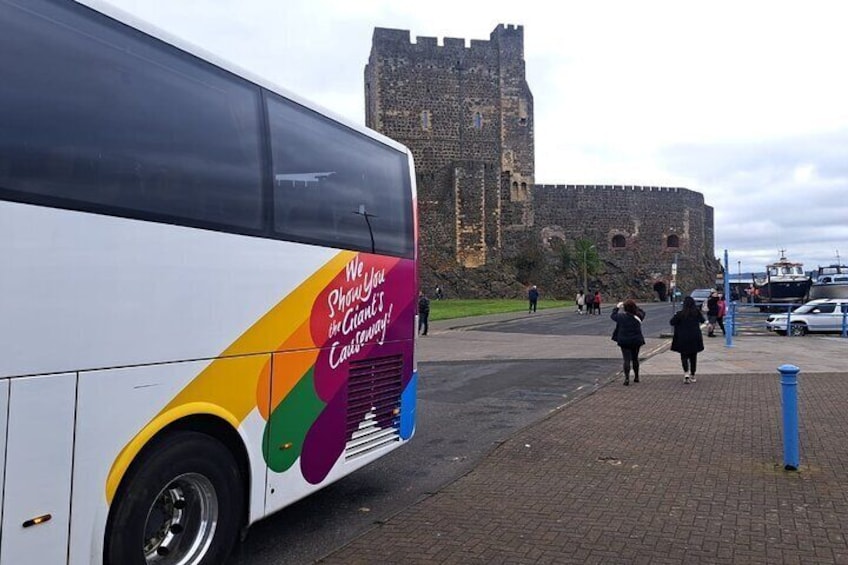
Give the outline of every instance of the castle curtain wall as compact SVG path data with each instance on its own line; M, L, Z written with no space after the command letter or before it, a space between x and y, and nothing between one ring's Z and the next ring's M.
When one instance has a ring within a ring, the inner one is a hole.
M578 239L590 239L597 247L607 278L597 284L618 290L650 288L653 279L666 278L676 253L683 282L692 288L711 285L718 265L714 256L713 208L704 204L703 195L685 188L535 184L533 96L526 81L523 26L498 25L486 41L451 38L417 37L413 43L408 30L374 28L370 56L364 72L366 125L408 146L415 156L418 190L421 277L426 286L448 285L451 277L463 288L478 269L482 278L508 271L512 260L531 244L549 248L553 233L568 246ZM500 282L498 293L522 287L514 280Z

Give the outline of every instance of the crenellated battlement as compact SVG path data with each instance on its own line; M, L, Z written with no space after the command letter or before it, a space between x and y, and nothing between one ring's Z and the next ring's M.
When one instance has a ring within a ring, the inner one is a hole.
M523 25L499 24L491 34L489 40L446 37L442 38L427 36L416 36L413 42L409 30L386 28L374 28L373 41L374 45L390 45L395 48L404 47L414 53L436 56L443 52L453 54L458 52L483 53L497 47L498 43L513 42L523 46Z
M561 184L538 184L534 186L538 190L554 190L585 191L601 191L614 192L618 191L668 193L695 192L689 189L681 187L646 186L634 185L583 185Z

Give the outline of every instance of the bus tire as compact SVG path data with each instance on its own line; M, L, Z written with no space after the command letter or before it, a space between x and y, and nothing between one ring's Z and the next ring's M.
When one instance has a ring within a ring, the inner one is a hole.
M245 500L242 477L237 462L224 444L209 435L191 431L177 431L158 439L134 461L123 480L110 509L104 544L104 564L109 565L159 564L178 563L204 565L224 563L235 545L243 521Z

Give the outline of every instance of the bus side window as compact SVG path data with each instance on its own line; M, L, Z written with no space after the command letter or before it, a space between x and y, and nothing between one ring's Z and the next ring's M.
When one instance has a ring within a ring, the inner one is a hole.
M264 226L261 145L261 90L255 85L167 45L148 41L106 17L91 17L73 3L41 4L43 18L4 3L3 46L38 45L38 49L6 49L0 57L0 76L4 77L0 98L6 120L0 130L0 144L11 165L0 164L0 187L13 199L113 215L242 232L260 233Z
M281 238L339 248L411 257L413 248L411 191L406 154L373 140L357 135L347 127L331 121L310 110L267 92L268 111L274 184L273 199L274 233Z

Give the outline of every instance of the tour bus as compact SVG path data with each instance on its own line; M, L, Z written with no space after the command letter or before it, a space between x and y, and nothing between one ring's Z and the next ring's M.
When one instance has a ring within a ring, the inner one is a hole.
M4 564L223 564L240 535L252 523L392 451L412 437L415 425L417 371L414 352L417 285L414 163L407 148L368 129L336 118L294 95L211 57L104 5L68 0L0 0L0 485L0 561Z

